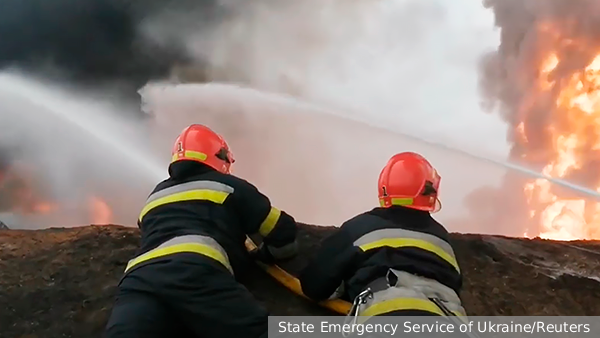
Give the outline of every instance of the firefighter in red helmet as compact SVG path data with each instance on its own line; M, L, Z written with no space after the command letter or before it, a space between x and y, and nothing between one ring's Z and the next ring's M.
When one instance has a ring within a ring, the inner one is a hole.
M169 167L169 178L159 183L149 196L139 216L138 225L141 231L141 248L128 263L120 283L116 303L106 329L106 338L141 338L194 337L211 338L234 337L260 338L267 337L268 313L238 281L238 277L243 276L251 258L258 258L268 262L289 258L296 254L296 222L290 215L272 206L269 199L250 183L230 174L234 157L226 141L218 134L206 126L195 124L184 129L175 142L172 151L172 161ZM244 244L247 235L260 234L263 240L255 257L249 257Z
M425 315L456 316L465 315L459 295L462 284L461 272L450 243L448 231L430 215L441 208L438 197L440 177L435 168L421 155L411 152L404 152L392 156L380 173L378 185L378 194L380 206L356 216L342 224L338 231L324 240L316 256L301 272L299 277L304 294L317 301L338 297L355 303L351 315L366 316L384 316L388 315L415 316Z

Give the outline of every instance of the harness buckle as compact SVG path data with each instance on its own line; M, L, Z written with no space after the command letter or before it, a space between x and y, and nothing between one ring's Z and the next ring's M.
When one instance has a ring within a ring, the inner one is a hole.
M354 300L351 308L343 324L348 324L349 317L352 317L351 321L353 325L357 323L357 317L360 311L360 307L364 304L366 304L368 299L373 299L373 293L370 287L368 287L357 295ZM348 337L350 333L342 332L343 337Z

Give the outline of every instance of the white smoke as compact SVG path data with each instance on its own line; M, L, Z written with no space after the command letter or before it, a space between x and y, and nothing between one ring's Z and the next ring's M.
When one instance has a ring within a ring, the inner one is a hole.
M278 1L260 0L251 2L227 1L229 8L238 8L230 18L209 29L200 30L189 25L159 26L149 21L145 32L158 41L167 41L178 36L184 39L191 53L207 64L210 77L221 81L241 84L272 93L284 93L326 107L340 115L405 134L499 159L506 157L505 126L497 117L481 114L477 88L477 63L481 54L497 46L498 36L493 30L493 17L480 3L471 1L363 0L336 0ZM272 104L272 97L239 99L241 92L181 86L170 90L153 87L146 96L162 106L159 114L179 128L186 123L205 119L234 139L238 154L254 164L256 158L266 158L266 169L255 166L247 172L258 184L274 194L279 202L297 214L299 219L327 224L339 222L376 204L375 188L378 171L392 153L413 149L434 157L432 161L441 168L444 210L439 216L446 219L464 214L463 199L474 188L496 183L503 170L480 162L465 160L395 135L363 125L316 117L291 101L284 105ZM480 232L498 231L490 225L467 229L458 224L452 230ZM176 124L177 116L182 110L192 117ZM289 110L306 119L301 123L294 117L290 123ZM240 159L237 166L253 166ZM229 119L230 114L237 114L244 117ZM261 113L269 110L268 119Z
M489 152L501 157L506 156L505 127L498 117L481 114L477 83L477 63L482 54L497 47L499 35L493 29L493 14L476 1L464 0L449 1L435 0L338 0L274 1L270 0L242 1L223 1L235 13L218 25L201 30L192 25L163 27L149 20L145 31L157 41L178 37L186 41L189 51L199 60L208 65L210 77L217 80L244 84L258 89L289 94L341 109L345 115L436 141L450 142L463 148Z

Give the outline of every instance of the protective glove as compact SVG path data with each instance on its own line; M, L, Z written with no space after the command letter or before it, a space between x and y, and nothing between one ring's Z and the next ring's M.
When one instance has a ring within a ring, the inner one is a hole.
M265 243L261 243L258 247L258 248L253 250L249 253L251 258L255 260L257 260L269 265L274 264L276 260L275 259L264 244Z

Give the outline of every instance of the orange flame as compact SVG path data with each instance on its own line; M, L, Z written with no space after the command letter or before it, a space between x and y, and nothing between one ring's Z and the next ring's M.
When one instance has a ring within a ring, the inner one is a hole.
M579 173L585 164L585 160L597 155L592 152L600 149L600 49L585 68L568 70L571 75L558 78L554 74L566 59L559 52L551 51L542 56L538 71L537 87L521 106L521 111L524 116L537 104L550 98L553 122L549 124L547 130L553 141L550 151L552 160L543 167L543 174L556 178L568 178ZM582 197L566 196L567 192L559 193L546 179L536 179L524 185L524 192L531 211L529 217L540 224L539 237L558 240L595 239L600 238L600 203ZM577 45L580 49L583 44L571 39L561 39L560 34L549 23L539 26L540 31L554 41L554 46ZM517 128L517 133L521 136L519 142L525 144L530 142L525 135L524 131L528 126L522 121ZM586 182L595 184L594 188L600 192L600 182L590 182ZM523 153L524 158L533 154Z
M55 211L57 207L55 204L47 202L38 202L37 204L33 205L32 210L32 212L46 214L52 212L54 209Z
M92 196L90 199L90 205L92 221L92 224L100 224L102 225L111 224L112 220L112 211L109 205L102 199L98 197Z
M0 206L0 211L5 212L10 212L28 217L30 216L35 217L39 215L43 215L45 220L51 222L53 226L63 226L63 223L72 223L74 218L81 219L81 223L88 222L105 225L113 223L113 211L107 202L102 198L92 195L87 200L87 205L81 205L75 213L81 216L73 216L72 206L63 205L49 194L45 194L38 181L34 180L34 175L26 170L27 166L22 165L18 167L16 166L0 173Z

